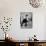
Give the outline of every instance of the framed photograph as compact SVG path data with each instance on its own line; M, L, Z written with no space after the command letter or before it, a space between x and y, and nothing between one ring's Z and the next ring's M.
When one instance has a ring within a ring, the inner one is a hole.
M20 27L23 28L32 28L32 15L33 17L32 12L21 12L20 15Z

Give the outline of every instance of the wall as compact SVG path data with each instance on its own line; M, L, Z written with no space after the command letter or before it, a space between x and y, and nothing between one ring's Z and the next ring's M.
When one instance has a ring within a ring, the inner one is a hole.
M44 40L45 38L45 33L46 35L45 30L46 30L45 26L46 28L45 23L46 19L45 21L46 12L45 14L46 10L46 6L43 4L42 6L44 7L36 8L36 9L30 6L29 1L27 0L0 0L0 18L4 16L9 17L13 17L13 20L12 25L10 31L7 32L9 33L15 38L18 40L26 40L30 38L28 37L32 37L35 33L36 34L38 39L40 40ZM33 14L33 22L32 25L33 23L33 28L31 29L21 29L20 26L20 12L28 12L26 11L34 13ZM3 32L1 30L0 35L3 35L1 33ZM2 36L0 36L0 39L2 39Z

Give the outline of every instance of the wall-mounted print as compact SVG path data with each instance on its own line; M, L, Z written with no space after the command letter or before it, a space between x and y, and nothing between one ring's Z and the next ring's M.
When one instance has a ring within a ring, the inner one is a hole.
M21 28L32 28L32 15L33 17L32 12L21 12L20 15L20 24Z

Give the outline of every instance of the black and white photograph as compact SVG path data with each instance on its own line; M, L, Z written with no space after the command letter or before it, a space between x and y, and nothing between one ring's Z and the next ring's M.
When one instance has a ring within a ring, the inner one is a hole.
M20 24L21 28L32 28L32 15L33 17L32 12L21 12L20 15Z

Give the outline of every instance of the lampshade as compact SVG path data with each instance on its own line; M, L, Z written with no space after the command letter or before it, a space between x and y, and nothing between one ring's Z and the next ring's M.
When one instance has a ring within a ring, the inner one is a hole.
M37 8L42 4L43 0L29 0L30 5L32 5L32 7Z

